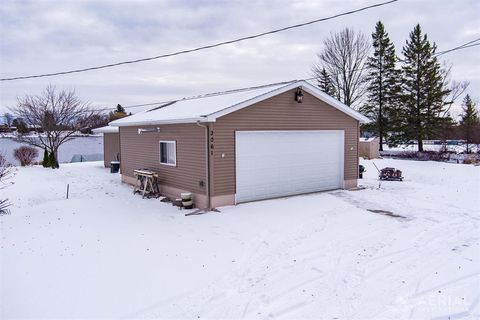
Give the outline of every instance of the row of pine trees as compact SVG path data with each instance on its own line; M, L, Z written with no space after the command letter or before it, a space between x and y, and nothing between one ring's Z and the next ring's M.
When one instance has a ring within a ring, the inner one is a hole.
M452 88L448 84L448 70L442 66L437 56L435 43L431 43L426 34L423 34L420 25L415 26L402 50L402 60L397 56L394 46L383 24L380 20L376 25L372 35L373 45L373 54L368 57L365 67L368 81L366 98L359 110L373 121L362 129L371 132L380 137L380 150L384 149L382 144L396 145L416 141L418 145L418 151L423 151L423 141L440 137L445 129L454 123L448 112L450 106L453 102L451 95ZM478 122L478 116L471 98L467 95L464 102L466 117L462 118L462 122ZM330 95L335 96L335 89L328 74L323 69L318 80L320 88Z

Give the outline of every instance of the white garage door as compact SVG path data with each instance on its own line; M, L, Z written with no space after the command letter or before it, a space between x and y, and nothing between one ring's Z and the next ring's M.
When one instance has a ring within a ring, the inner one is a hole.
M324 130L320 131L236 131L236 203L334 189L343 187L344 147L344 132L339 130Z

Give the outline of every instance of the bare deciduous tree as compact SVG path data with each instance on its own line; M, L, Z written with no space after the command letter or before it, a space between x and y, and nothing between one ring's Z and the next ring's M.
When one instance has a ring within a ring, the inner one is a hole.
M13 177L13 172L12 168L8 163L4 154L0 153L0 190L6 187L6 181Z
M4 123L7 127L11 127L12 125L12 123L14 119L13 115L7 112L5 113L4 113L3 117L4 119Z
M81 101L77 96L74 90L58 90L53 86L48 86L41 95L28 95L17 99L17 107L12 110L18 117L23 119L27 126L41 133L33 135L20 136L16 138L18 141L47 150L51 153L58 159L58 150L61 145L66 142L73 139L72 135L88 123L88 119L92 119L98 113L89 109L89 104Z
M441 73L444 87L449 88L449 94L444 97L444 104L446 108L444 112L443 116L446 116L450 111L451 107L455 102L466 90L470 84L468 81L459 81L451 80L451 75L452 65L447 65L445 62L441 71Z
M356 33L352 28L346 28L339 32L330 34L330 37L323 41L324 49L317 54L318 62L314 64L312 70L315 76L320 77L324 68L332 80L336 93L336 98L349 106L353 106L360 101L366 89L367 82L366 79L366 71L364 66L368 56L371 46L366 36L362 33Z
M451 81L450 78L452 65L448 66L444 63L444 68L441 70L443 78L443 83L444 87L449 88L449 94L444 97L444 103L445 109L441 115L442 120L441 120L437 130L438 130L437 135L440 140L442 144L442 151L445 152L448 150L447 140L452 138L455 126L455 122L451 116L450 113L451 108L455 102L465 91L468 87L470 83L467 81Z

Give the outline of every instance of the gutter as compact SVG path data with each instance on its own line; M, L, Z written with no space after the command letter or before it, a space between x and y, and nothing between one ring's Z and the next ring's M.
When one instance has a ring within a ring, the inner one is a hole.
M210 188L210 163L209 142L209 126L208 124L204 125L199 122L201 121L197 121L196 124L201 127L205 128L205 144L206 166L206 186L207 206L206 211L211 211L211 207Z
M116 121L123 120L124 118L117 120L114 121L109 123L109 126L115 127L132 126L138 126L161 125L172 124L191 123L195 123L200 121L204 121L207 119L204 117L198 117L194 118L173 119L165 120L147 120L133 121L118 122ZM128 119L127 117L124 119Z
M119 133L119 131L118 127L106 126L108 127L104 127L92 129L92 132L96 134L99 133Z

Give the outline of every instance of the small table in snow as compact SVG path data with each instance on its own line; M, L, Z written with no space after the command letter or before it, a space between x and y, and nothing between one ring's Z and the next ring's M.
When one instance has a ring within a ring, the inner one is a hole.
M138 170L134 170L134 175L136 178L136 185L134 189L134 194L138 192L142 194L142 198L147 197L153 196L157 197L161 195L160 194L157 183L158 174L153 171L145 169Z

